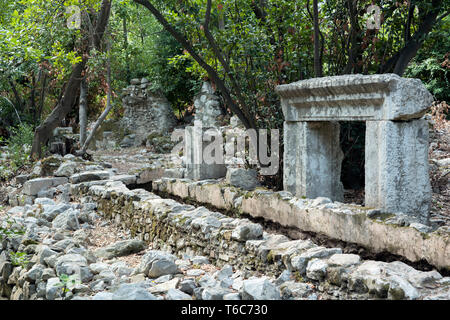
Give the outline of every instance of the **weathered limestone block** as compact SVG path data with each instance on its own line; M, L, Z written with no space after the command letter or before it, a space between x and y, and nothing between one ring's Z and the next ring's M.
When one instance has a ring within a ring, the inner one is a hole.
M133 79L132 84L123 90L122 99L125 111L121 123L122 128L126 129L131 133L135 134L134 145L141 145L151 133L167 133L175 127L176 123L176 119L170 102L159 92L155 92L151 89L149 81L144 78L140 81L137 79Z
M36 196L40 191L63 184L66 184L68 181L68 179L63 177L59 177L57 178L41 178L33 179L28 181L24 183L23 193L26 195L32 196Z
M260 184L257 178L258 173L255 169L233 168L228 168L226 178L227 183L233 186L247 190L252 190L259 186Z
M93 181L100 180L106 180L110 178L110 173L107 171L87 171L81 173L72 175L69 180L70 180L70 182L75 184L78 183Z
M195 120L202 122L204 126L209 127L215 127L219 126L218 118L222 113L220 106L220 102L219 98L212 87L210 82L204 82L201 90L198 96L196 96L194 100L195 112Z
M339 153L339 129L329 129L317 130L325 120L331 125L334 121L367 121L366 144L366 176L365 205L394 213L403 212L418 219L422 223L427 223L431 192L428 173L428 129L425 122L418 120L428 109L434 99L419 79L406 79L393 74L367 76L359 75L349 75L311 79L277 87L277 91L280 95L285 121L285 157L284 188L296 195L309 198L324 197L339 201L341 194L340 174L342 157Z
M347 75L309 79L285 85L278 86L276 90L281 97L284 116L286 121L340 121L389 120L400 120L417 119L424 115L427 110L431 105L433 98L421 81L417 79L402 78L394 74L382 74L380 75Z
M224 163L223 153L217 158L222 158L212 163L207 163L205 160L205 155L210 153L206 151L209 144L214 142L209 142L207 134L205 134L204 129L200 126L190 126L185 128L185 136L186 168L185 177L189 179L196 180L215 179L223 177L226 175L226 167Z
M284 153L284 189L299 197L316 198L320 196L339 201L343 200L343 187L340 181L341 163L343 158L343 154L340 148L339 139L340 127L337 122L285 122L284 127L285 144Z
M391 213L402 212L415 217L422 223L428 223L431 200L431 189L429 177L428 150L428 125L426 120L413 120L405 122L381 121L368 121L366 125L365 180L365 205L369 207L376 207Z

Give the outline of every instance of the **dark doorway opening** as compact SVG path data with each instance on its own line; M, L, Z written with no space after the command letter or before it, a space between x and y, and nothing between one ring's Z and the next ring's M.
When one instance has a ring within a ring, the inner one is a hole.
M366 124L362 121L350 121L348 122L340 122L340 145L345 157L342 162L341 179L345 190L344 197L346 203L354 203L364 205L365 169L365 140Z

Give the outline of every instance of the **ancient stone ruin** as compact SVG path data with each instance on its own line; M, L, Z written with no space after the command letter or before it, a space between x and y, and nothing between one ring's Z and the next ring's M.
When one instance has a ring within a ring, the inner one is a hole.
M219 97L215 93L215 91L212 86L210 82L207 81L203 83L200 93L196 96L194 100L195 112L195 120L201 121L204 127L219 127L219 123L218 119L222 114Z
M339 201L343 199L343 188L340 181L342 154L339 144L339 121L366 121L365 166L365 206L380 209L392 213L401 212L415 217L422 223L427 223L431 199L431 192L428 169L428 126L426 121L421 119L433 101L432 97L420 80L402 78L394 74L365 76L361 75L349 75L311 79L277 87L277 91L281 98L285 120L284 127L285 146L284 150L284 189L297 196L311 198L326 197Z
M197 180L212 179L226 176L226 166L222 163L206 163L203 158L205 149L215 136L222 135L218 130L219 124L218 119L222 113L220 106L219 98L212 87L210 82L204 82L201 91L194 100L195 110L195 126L188 126L185 131L186 150L186 178Z
M121 120L121 126L134 134L124 142L129 145L139 145L146 140L149 135L154 134L165 134L173 130L176 124L176 119L169 101L161 93L155 92L151 89L149 81L145 78L141 79L133 79L130 86L124 89L122 97L123 105L125 110L123 118Z

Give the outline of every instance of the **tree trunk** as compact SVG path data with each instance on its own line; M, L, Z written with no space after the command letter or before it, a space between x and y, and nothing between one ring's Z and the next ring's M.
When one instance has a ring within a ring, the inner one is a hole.
M321 50L320 36L319 21L318 0L313 0L313 7L314 29L314 66L315 76L318 77L322 77L322 71Z
M39 106L37 113L36 120L37 118L37 122L40 122L43 109L44 108L45 98L46 89L48 76L46 72L44 71L43 71L44 73L41 91Z
M33 158L42 158L42 145L46 143L53 136L53 131L61 122L72 109L79 89L81 76L87 61L87 58L83 58L83 60L77 64L74 67L63 96L59 103L56 107L41 125L39 125L36 129L31 152Z
M89 134L89 135L82 145L82 146L81 150L77 152L77 155L82 155L86 153L87 149L95 134L97 129L98 129L105 119L111 110L112 108L111 97L112 99L111 77L110 59L109 54L110 54L108 51L107 70L107 86L108 84L107 99L106 107L105 109L96 122L92 130Z
M86 140L87 128L87 111L88 107L87 94L88 88L86 80L86 77L84 77L80 85L80 95L79 112L80 134L80 146L84 146L83 145Z
M128 35L127 20L126 16L124 17L123 18L123 27L124 39L123 47L125 54L126 73L126 77L127 83L129 83L131 79L130 70L130 60L128 52Z
M413 36L409 36L409 40L402 49L401 49L384 64L379 67L378 73L387 73L392 72L402 76L408 65L422 45L426 37L438 20L438 15L443 1L435 0L432 3L433 8L425 15L418 29Z
M72 109L77 98L82 78L82 73L87 63L90 47L88 47L87 52L82 54L82 60L73 67L71 75L65 88L63 96L56 107L41 125L36 129L31 152L32 158L42 158L42 145L48 142L48 140L53 136L53 131L61 122ZM95 47L100 49L101 39L105 31L109 18L111 6L111 0L102 0L101 8L98 14L96 26L93 38Z
M254 128L255 119L249 119L236 103L234 101L229 90L214 68L204 61L195 51L190 43L186 40L184 36L179 33L164 17L148 0L135 0L133 1L144 6L152 13L159 22L178 42L207 73L210 78L217 86L231 110L242 122L246 128Z
M20 110L21 111L23 111L23 104L22 100L19 95L15 85L12 79L10 77L8 81L10 85L14 95L16 102L16 108Z

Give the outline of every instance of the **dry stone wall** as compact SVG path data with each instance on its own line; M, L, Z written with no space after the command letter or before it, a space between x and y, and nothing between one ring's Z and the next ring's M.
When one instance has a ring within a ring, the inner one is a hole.
M345 299L364 299L371 298L394 299L444 299L448 294L450 286L450 278L445 278L436 271L421 272L399 261L389 263L364 259L354 254L343 254L342 249L321 247L308 240L290 240L282 235L265 233L261 225L242 219L237 219L199 207L182 204L173 200L161 198L144 190L128 190L121 182L108 182L99 186L94 183L73 185L71 190L75 195L88 197L99 204L99 209L117 224L130 229L134 235L160 249L168 250L178 254L200 254L206 256L219 265L230 264L239 268L258 271L271 275L279 275L280 280L287 274L294 274L300 279L315 283L324 296ZM299 289L303 285L301 282L289 281L281 285L283 291Z
M123 90L122 100L125 111L123 118L121 120L121 125L136 136L130 138L130 144L139 145L150 135L155 133L162 134L166 134L172 130L176 124L176 119L169 101L160 93L156 93L150 88L150 84L148 80L144 78L142 79L133 79L130 86Z

